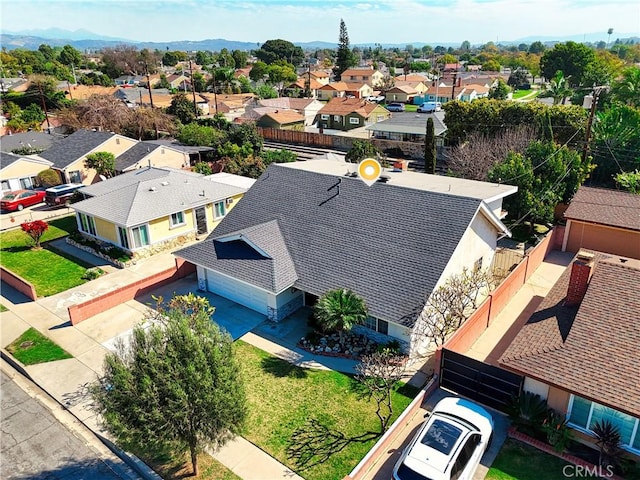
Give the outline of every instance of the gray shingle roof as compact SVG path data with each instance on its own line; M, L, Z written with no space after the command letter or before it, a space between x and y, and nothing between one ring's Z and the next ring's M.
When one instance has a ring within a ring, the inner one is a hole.
M222 262L218 257L219 239L243 232L276 258L287 253L293 262L297 279L292 285L315 295L321 295L332 288L351 288L364 298L372 315L385 320L410 326L414 324L417 313L441 276L462 236L480 208L481 200L378 183L368 188L360 179L315 173L272 164L205 242L177 251L176 255L203 267L229 274L264 288L273 266L252 249L244 258L239 248L236 252L239 258ZM279 236L274 233L273 221L277 222L278 229L286 247L279 246ZM292 273L283 266L284 278Z
M138 143L121 154L115 159L115 171L121 172L134 165L146 156L158 148L160 148L160 145L144 142L140 142Z
M596 252L593 273L583 300L579 306L570 307L564 304L570 279L571 264L565 271L499 359L501 365L542 381L635 416L640 416L640 380L638 376L638 346L640 342L640 296L638 290L640 283L640 261L615 256Z
M40 132L22 132L9 135L3 135L0 139L0 149L4 152L11 152L16 149L24 147L32 147L46 150L61 139L58 135L52 135Z
M576 193L564 215L568 219L582 221L640 231L640 196L629 192L625 192L608 189L581 186Z
M72 163L85 155L115 135L114 133L93 131L89 130L78 130L62 140L58 141L40 155L41 157L53 162L53 167L63 169Z
M129 227L178 212L221 200L244 192L244 189L206 180L201 175L169 169L150 168L132 171L82 189L83 193L96 196L73 205L76 211L107 220L116 224Z
M0 169L3 169L12 164L22 159L30 162L42 164L42 168L43 170L48 168L49 163L43 160L31 158L25 156L17 155L5 152L0 152Z

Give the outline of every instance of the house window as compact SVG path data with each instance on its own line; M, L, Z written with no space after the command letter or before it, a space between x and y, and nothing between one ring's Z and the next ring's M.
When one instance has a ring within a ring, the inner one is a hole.
M146 225L140 225L140 226L132 228L131 232L132 232L134 247L139 248L149 245L149 240L148 229Z
M22 189L29 189L33 188L34 184L35 177L24 177L26 178L21 178L19 181Z
M388 322L383 320L378 319L374 317L369 316L365 321L364 326L370 329L385 335L388 335Z
M118 227L118 232L120 243L121 246L126 249L129 249L129 239L128 237L126 228L120 227Z
M90 216L86 215L82 213L79 213L80 221L80 228L82 232L88 233L96 237L96 230L94 218Z
M72 171L68 172L68 175L70 183L82 183L81 172L78 170L75 171Z
M321 114L321 119L324 120L328 120L330 117L330 115L326 114Z
M383 121L386 118L383 115L379 115L376 117L376 121L379 122Z
M356 117L357 118L352 117L349 119L349 123L352 124L358 124L360 123L360 119Z
M568 416L568 421L570 425L578 429L591 433L596 422L607 420L617 427L620 433L622 446L627 449L634 450L640 452L640 419L634 417L575 395L571 395Z
M10 186L8 181L7 180L3 180L2 182L1 180L1 188L3 191L8 190L10 190Z
M334 121L340 123L341 121L341 116L339 115L334 115Z
M225 202L216 202L214 206L214 218L217 218L215 219L221 218L225 216L226 212Z
M185 224L184 215L182 211L174 213L170 215L170 223L171 227L174 227L178 226L183 225Z

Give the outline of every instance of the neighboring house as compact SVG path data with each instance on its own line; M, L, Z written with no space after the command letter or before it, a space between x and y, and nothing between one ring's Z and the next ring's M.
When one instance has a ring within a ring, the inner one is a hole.
M539 395L546 400L549 407L566 416L570 426L586 434L584 438L594 440L591 432L596 421L609 420L619 429L623 448L640 456L640 383L638 379L638 347L640 343L640 297L638 290L640 283L640 261L619 256L581 250L498 360L501 366L525 376L524 389Z
M318 91L323 85L317 81L313 77L309 80L306 74L297 79L294 83L288 85L283 88L283 92L290 95L299 94L303 94L307 87L307 82L309 82L309 97L314 99L318 97Z
M393 102L412 103L414 97L416 97L419 93L415 88L409 85L397 85L386 91L385 96L386 103Z
M461 91L457 94L456 99L462 101L469 102L481 98L488 98L490 92L490 88L483 85L470 84L461 87Z
M8 191L33 188L38 185L36 177L40 172L47 169L51 166L51 162L45 160L19 155L4 152L0 152L0 178L2 195Z
M321 100L330 100L333 98L344 97L348 88L347 84L341 81L339 82L335 82L329 83L325 85L318 89L318 98Z
M258 100L258 105L266 107L273 107L277 109L290 109L294 110L305 117L305 125L312 125L317 114L324 105L325 104L315 99L281 97L279 98Z
M171 88L183 91L191 89L191 84L190 79L185 76L181 74L172 74L166 77L167 81L171 87Z
M386 120L365 127L365 129L372 132L375 138L399 141L415 142L424 144L426 133L426 124L429 117L433 118L436 141L438 146L444 146L444 134L447 129L444 123L444 112L441 111L430 114L422 114L393 116Z
M256 123L257 126L265 128L271 128L283 130L287 130L304 131L305 123L305 117L293 110L276 110L273 112L269 112L260 117Z
M375 87L382 84L384 77L383 73L370 67L366 68L353 68L345 70L341 75L341 81L348 83L366 83Z
M574 196L564 215L567 222L562 247L562 251L576 252L583 248L590 249L633 258L640 259L640 195L614 190L581 186Z
M120 86L131 87L139 85L142 82L146 80L145 76L141 75L122 75L114 80L115 84Z
M149 106L153 103L154 108L166 108L170 106L173 99L173 95L169 93L169 89L152 89L151 92L146 88L136 87L130 88L118 88L113 95L117 98L123 101L130 107L139 106Z
M45 150L49 148L60 139L60 137L41 132L29 131L31 132L23 132L7 134L0 137L0 150L4 152L11 153L15 150L23 148L32 148L41 150Z
M323 128L343 130L345 131L382 121L390 117L391 113L383 107L375 103L366 102L366 100L354 98L334 98L327 103L316 115L316 120L318 127Z
M83 195L90 198L74 204L78 226L83 235L103 243L111 244L130 252L138 259L185 243L213 230L227 213L232 210L247 189L223 177L207 178L199 174L165 168L150 167L133 171L81 189Z
M188 165L189 159L183 151L169 147L159 146L150 142L141 142L115 133L86 130L79 130L59 141L38 156L52 163L51 168L58 170L62 183L81 183L89 185L100 180L95 170L86 167L85 162L87 155L97 152L110 152L116 157L115 171L119 173L149 165L163 167L181 168Z
M413 328L429 294L450 275L479 264L490 265L498 236L509 232L494 213L501 210L502 198L516 191L516 187L467 181L407 172L394 174L387 184L378 182L370 187L359 179L345 174L356 165L330 160L313 160L288 164L272 164L247 193L238 205L205 241L177 251L175 255L196 265L200 289L213 292L254 310L277 322L303 306L311 306L327 291L338 288L350 288L365 300L370 316L365 325L356 329L382 341L397 339L408 349L410 344L419 346L419 342L411 342ZM489 198L493 207L477 197L481 192Z
M358 98L363 98L371 96L374 94L374 89L367 83L363 83L359 82L357 83L349 82L345 82L346 86L345 94L347 97Z
M322 85L327 85L330 81L330 73L327 72L323 70L314 70L310 72L311 77L316 80L316 81Z
M181 152L189 161L189 165L192 166L199 162L204 161L207 155L214 151L214 148L206 146L190 146L182 144L176 140L159 139L161 140L148 140L143 143L146 143L168 147L172 149Z

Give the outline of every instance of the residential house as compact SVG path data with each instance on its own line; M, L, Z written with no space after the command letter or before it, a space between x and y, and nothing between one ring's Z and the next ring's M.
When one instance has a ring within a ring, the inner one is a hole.
M417 90L411 86L405 85L400 86L396 85L385 92L385 99L387 103L393 102L412 103L414 98L418 95Z
M257 102L259 106L273 108L281 110L284 109L290 109L295 111L305 117L305 125L312 125L318 112L325 104L315 99L301 98L279 97L280 98L268 99L261 99Z
M333 98L316 114L316 120L318 127L323 128L343 130L349 130L385 120L391 116L391 113L383 107L375 103L371 103L365 100L356 98Z
M256 123L257 126L265 128L271 128L283 130L287 130L304 131L305 123L305 117L293 110L276 110L272 112L268 112L261 116Z
M27 156L13 154L4 152L0 152L0 174L1 190L3 194L9 191L32 188L38 185L36 177L40 172L47 169L51 166L51 162L44 160Z
M581 186L576 193L564 214L566 225L562 247L562 251L577 252L583 248L595 250L617 255L640 259L640 196L631 193L608 189Z
M3 152L12 153L16 150L25 148L43 151L50 147L60 139L60 136L52 135L42 132L30 131L28 132L21 132L4 135L0 138L0 150Z
M52 164L51 168L58 170L62 183L81 183L89 185L100 180L95 170L86 167L85 162L87 155L98 152L110 152L116 157L116 174L147 165L181 168L188 162L188 157L181 151L168 147L158 147L151 143L141 142L115 133L86 130L79 130L57 142L38 156Z
M371 86L375 87L379 86L383 83L384 75L381 71L374 70L371 66L366 68L351 68L344 71L341 75L340 81L351 83L366 83Z
M318 89L318 96L319 100L329 100L333 98L344 97L348 88L347 84L341 81L339 82L335 82L329 83L325 85Z
M327 291L338 288L350 288L365 300L370 316L365 325L355 329L383 341L398 339L408 350L413 329L427 297L445 278L467 266L490 264L498 236L509 233L494 212L501 209L502 198L516 191L515 187L474 182L409 172L391 173L387 183L378 182L371 186L346 173L354 170L355 165L331 160L312 160L287 164L271 164L238 205L205 241L177 251L175 255L197 265L199 289L211 291L265 315L269 319L279 321L305 305L310 307ZM486 195L489 204L477 196Z
M345 96L353 98L364 98L368 97L373 96L374 90L368 83L356 82L345 82L346 86Z
M233 209L247 189L232 180L213 176L208 178L196 173L164 168L148 167L120 175L79 190L87 199L74 204L78 228L83 235L104 244L112 244L132 254L138 258L181 245L213 230L227 213Z
M521 329L499 359L499 365L525 376L524 390L537 394L547 401L549 407L566 416L569 426L584 434L581 438L594 440L592 433L595 422L608 419L619 429L623 449L640 456L640 383L638 379L638 347L640 343L640 296L638 292L640 284L640 260L585 250L580 250L573 261Z
M486 86L482 85L474 84L470 84L462 86L460 93L457 94L456 99L462 101L469 102L481 98L488 98L490 92L490 88Z
M365 129L371 132L375 138L398 141L415 142L424 145L426 133L426 128L427 118L431 117L434 122L434 128L437 146L444 146L444 135L447 129L444 123L444 111L439 111L429 114L422 114L393 116L385 120L366 126Z
M172 89L183 91L191 90L191 82L189 78L184 75L177 73L166 76L167 81Z
M306 74L299 77L295 82L288 85L283 88L283 92L288 95L297 96L297 94L303 94L306 90L308 86L309 89L309 97L314 99L318 97L318 91L323 85L317 81L313 78L309 79Z
M322 85L327 85L330 81L330 75L331 74L326 71L322 70L312 70L310 73L311 77L315 80Z
M114 80L115 84L119 86L123 86L128 87L138 86L142 82L146 80L145 75L122 75Z
M173 99L173 96L168 89L152 89L150 92L147 88L137 87L130 88L120 88L115 91L113 95L117 98L123 101L130 107L139 106L151 106L152 102L155 108L166 108L170 106Z

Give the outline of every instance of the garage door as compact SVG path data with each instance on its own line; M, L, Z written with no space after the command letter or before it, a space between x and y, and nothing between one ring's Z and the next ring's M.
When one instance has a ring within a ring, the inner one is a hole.
M206 270L207 284L207 289L211 292L265 315L267 315L268 293L232 278L213 271Z

